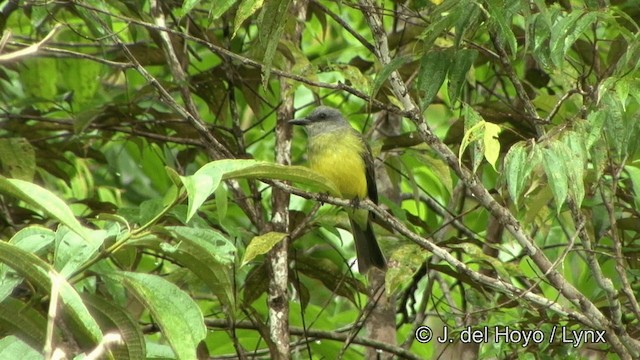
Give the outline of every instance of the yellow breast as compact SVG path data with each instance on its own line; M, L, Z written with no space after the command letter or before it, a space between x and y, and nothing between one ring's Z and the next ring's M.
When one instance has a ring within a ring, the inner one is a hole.
M367 195L367 185L365 173L365 166L362 154L366 149L364 144L360 137L351 131L341 131L321 134L309 139L309 150L308 155L311 168L332 181L340 191L344 198L350 199L357 198L365 198Z

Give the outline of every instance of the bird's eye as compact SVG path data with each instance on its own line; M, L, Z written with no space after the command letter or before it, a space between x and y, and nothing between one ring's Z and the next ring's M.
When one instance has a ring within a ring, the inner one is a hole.
M327 114L325 113L320 113L319 116L320 119L325 119L327 118Z

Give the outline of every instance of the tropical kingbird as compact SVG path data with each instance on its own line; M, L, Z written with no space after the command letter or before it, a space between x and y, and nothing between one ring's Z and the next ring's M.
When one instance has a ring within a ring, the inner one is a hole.
M291 120L290 124L303 125L308 135L308 158L311 169L332 181L345 199L363 199L368 198L377 204L378 198L375 178L373 158L370 149L359 132L353 129L348 122L337 109L321 105L304 118ZM382 269L386 268L386 262L373 232L370 213L365 209L348 210L358 261L358 266L361 273L367 273L371 266Z

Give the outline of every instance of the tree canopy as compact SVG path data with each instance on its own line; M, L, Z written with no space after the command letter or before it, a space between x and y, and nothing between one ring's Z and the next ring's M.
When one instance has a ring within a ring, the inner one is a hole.
M635 0L344 0L24 1L0 1L0 308L0 358L111 358L116 359L275 358L438 358L525 359L640 358L640 40L640 8ZM321 104L338 108L371 145L381 203L342 199L334 184L306 167L306 135L287 122ZM364 208L374 214L375 230L389 264L387 271L359 274L347 214L348 208Z

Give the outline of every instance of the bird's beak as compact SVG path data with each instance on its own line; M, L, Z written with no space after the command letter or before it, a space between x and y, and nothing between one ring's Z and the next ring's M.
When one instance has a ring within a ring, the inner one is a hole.
M295 119L288 121L289 124L294 125L302 125L304 126L309 124L311 122L306 118L302 118L298 119Z

